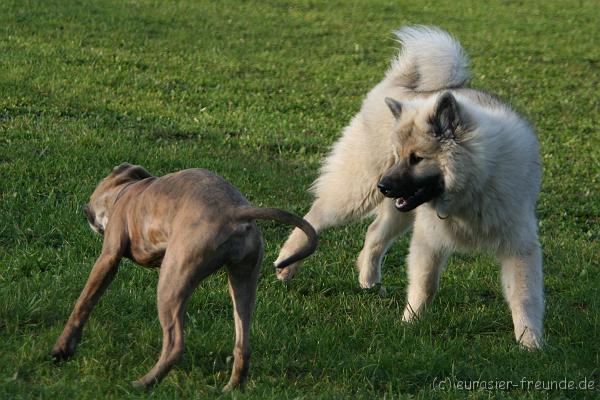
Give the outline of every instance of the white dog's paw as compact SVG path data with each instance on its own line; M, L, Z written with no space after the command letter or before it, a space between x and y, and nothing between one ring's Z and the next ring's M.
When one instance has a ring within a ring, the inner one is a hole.
M386 288L381 283L377 282L367 286L363 286L362 284L360 285L361 289L367 292L374 293L376 293L380 298L384 298L388 297L388 292Z
M369 276L365 276L361 273L359 276L359 284L362 289L371 289L375 287L380 283L378 278L377 277Z
M287 282L293 278L293 277L296 273L298 267L298 263L296 263L281 269L280 268L276 268L276 275L277 279L283 282Z
M281 249L277 259L273 264L277 267L282 262L298 252L306 243L306 238L303 232L296 228L292 233L290 237ZM285 282L289 281L297 272L302 262L299 261L284 268L276 268L276 276L278 280Z
M371 289L379 285L381 280L380 273L378 266L374 266L367 260L365 262L364 257L362 251L357 260L358 279L360 287L363 289Z
M540 334L537 333L530 329L525 328L525 330L517 339L519 343L524 349L532 351L537 350L543 347L544 342Z
M402 322L407 323L413 323L417 321L419 314L419 313L414 311L412 307L408 306L404 308L404 310L402 318Z

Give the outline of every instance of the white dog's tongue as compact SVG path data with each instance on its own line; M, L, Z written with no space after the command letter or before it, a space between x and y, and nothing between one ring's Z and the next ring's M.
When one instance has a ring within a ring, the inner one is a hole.
M396 199L396 203L395 204L397 208L401 208L405 206L407 203L407 201L402 197Z

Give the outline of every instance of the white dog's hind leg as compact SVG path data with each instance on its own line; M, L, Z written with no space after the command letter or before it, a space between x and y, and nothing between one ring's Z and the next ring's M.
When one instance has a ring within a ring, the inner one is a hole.
M408 288L407 289L407 303L402 318L403 322L412 322L416 317L420 316L428 302L430 302L437 291L439 284L440 275L448 259L449 251L439 247L432 246L432 240L415 225L415 231L412 237L407 262Z
M384 256L396 237L408 229L412 224L414 218L413 213L402 213L397 210L392 199L386 199L378 206L376 219L372 222L367 231L363 248L360 253L357 260L357 266L359 273L359 283L362 288L370 288L379 283L381 279L381 266Z
M502 269L502 280L504 295L511 309L516 339L524 348L533 349L540 348L543 344L543 317L544 309L542 263L541 250L538 244L534 249L527 254L501 257Z

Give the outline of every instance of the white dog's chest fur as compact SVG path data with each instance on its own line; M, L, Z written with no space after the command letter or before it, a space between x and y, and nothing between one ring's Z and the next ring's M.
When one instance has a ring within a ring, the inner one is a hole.
M482 224L481 221L471 221L464 217L460 217L451 215L446 218L442 219L438 217L433 207L429 205L423 205L416 210L415 225L420 225L418 230L424 233L424 240L429 240L433 242L442 243L444 247L451 251L457 251L464 252L476 250L494 253L510 251L515 245L502 238L510 237L505 233L511 228L503 224L495 225Z

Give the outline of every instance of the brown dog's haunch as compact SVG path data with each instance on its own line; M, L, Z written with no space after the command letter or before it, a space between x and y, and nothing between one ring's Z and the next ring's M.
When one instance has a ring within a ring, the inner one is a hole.
M66 359L73 355L90 312L115 275L121 258L126 257L141 265L160 268L157 292L158 313L163 332L163 343L159 360L147 374L132 384L147 388L160 381L180 357L184 349L183 330L184 317L187 301L200 281L224 265L227 269L230 294L233 302L235 329L234 361L231 377L225 389L231 389L243 384L248 372L249 358L249 324L255 301L256 286L263 254L263 246L261 234L255 223L254 219L269 219L295 225L305 232L309 240L306 246L277 265L279 269L311 255L317 247L317 236L311 225L301 218L285 211L271 208L253 208L239 191L217 175L202 169L190 169L155 178L143 168L125 163L117 167L97 186L84 210L91 228L104 236L102 252L93 267L87 282L63 331L52 350L52 355L59 360Z

